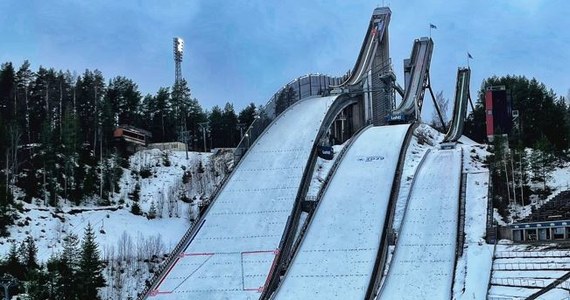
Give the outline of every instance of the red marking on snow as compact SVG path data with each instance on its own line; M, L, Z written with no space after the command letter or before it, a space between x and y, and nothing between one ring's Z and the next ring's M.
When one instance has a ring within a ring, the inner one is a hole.
M243 288L244 291L257 291L258 293L262 293L268 285L270 280L274 273L277 266L278 257L280 253L280 249L274 249L272 250L265 250L247 251L241 252L242 259L243 259L243 255L266 254L270 253L274 255L274 258L267 277L266 278L264 285L257 288Z
M274 253L275 255L275 251L278 251L278 249L274 250L266 250L250 251L245 251L240 253L243 254L252 254L269 253Z
M152 297L156 296L160 294L172 294L172 291L164 291L152 290L149 294L150 297Z
M271 266L270 271L268 275L264 284L264 287L267 287L272 276L277 266L278 256L279 258L280 251L279 249L275 249L273 252L275 256Z
M182 253L183 256L211 256L216 254L214 253L205 252L201 253Z
M170 266L168 270L161 279L159 283L157 285L157 290L163 282L164 280L168 275L171 271L174 266L175 265L177 264L181 257L178 257ZM162 293L161 291L160 293ZM170 291L169 293L171 293Z

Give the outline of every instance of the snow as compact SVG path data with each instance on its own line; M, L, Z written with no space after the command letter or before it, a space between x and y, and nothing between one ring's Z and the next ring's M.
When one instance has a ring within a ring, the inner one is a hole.
M363 132L348 150L338 167L320 202L306 233L287 273L274 299L355 299L364 298L376 260L386 215L393 180L403 142L409 125L399 125L386 127L372 127Z
M331 170L333 165L339 156L338 154L342 151L345 146L349 141L348 141L343 144L339 145L333 145L334 156L332 160L326 160L319 157L318 156L316 166L307 194L307 199L316 199L319 192L322 184L325 180Z
M491 287L488 294L493 297L505 297L517 299L524 299L567 273L570 268L569 250L553 249L557 244L529 245L497 245L492 271ZM552 290L541 296L537 299L565 299L570 296L569 292L570 286L570 282L564 282Z
M459 201L458 197L460 185L461 163L461 149L445 150L439 150L433 149L427 156L415 180L403 221L402 229L398 236L394 256L384 284L381 289L379 299L447 299L451 298L455 258Z
M415 129L406 154L404 165L402 172L398 198L396 204L393 222L393 228L395 232L399 232L406 207L408 197L415 174L417 168L421 160L429 149L436 143L435 138L443 138L443 136L439 137L437 132L426 125L420 125ZM420 142L418 136L426 137L426 140Z
M485 299L487 291L487 284L489 280L493 254L493 246L485 243L484 239L486 232L487 199L488 183L489 176L488 172L467 173L466 198L465 233L465 244L463 256L459 258L454 287L456 299Z
M40 206L34 201L30 204L22 202L25 213L9 230L10 237L0 242L0 252L3 256L8 252L12 242L19 243L30 235L34 238L38 251L38 261L43 264L52 256L62 252L63 240L68 234L74 234L81 238L88 223L92 224L101 253L101 258L108 261L129 260L138 270L136 277L127 279L125 273L122 284L123 288L119 294L113 275L107 277L108 286L101 291L101 295L107 298L114 294L117 299L136 295L136 291L144 287L144 280L150 277L148 270L151 266L143 266L142 259L149 259L147 253L141 254L140 251L153 244L160 255L170 252L191 225L188 212L190 205L179 201L176 193L180 189L186 191L190 197L207 196L213 190L215 182L219 182L225 173L219 164L225 164L228 158L225 154L217 156L210 153L201 153L189 152L189 159L186 161L186 153L177 151L143 150L129 158L129 169L124 169L119 185L122 189L111 197L113 205L104 207L90 205L74 206L68 201L62 200L59 208ZM132 192L137 181L141 187L139 203L142 211L147 212L152 200L156 204L158 199L163 199L165 203L173 203L172 217L169 217L168 208L164 208L163 217L150 220L143 216L134 215L129 211L133 201L128 198L128 193ZM187 185L182 185L182 175L185 169L192 172L193 176L192 182ZM145 179L140 178L137 174L143 167L149 169L152 175ZM195 174L200 161L206 170L203 174ZM125 244L129 244L127 253L123 253L118 250ZM164 166L164 159L167 155L171 166ZM107 269L104 275L111 275L111 268Z
M336 97L315 97L297 102L276 119L248 152L235 170L205 217L203 225L189 245L184 249L182 255L159 284L151 299L249 299L258 298L270 273L287 220L294 203L308 157L322 121Z
M149 220L144 217L131 214L129 208L119 204L105 207L95 206L73 206L68 202L62 203L61 208L56 208L22 202L28 222L23 220L17 221L21 226L16 225L9 229L10 235L6 243L0 243L0 253L7 253L12 241L17 242L22 241L29 235L33 236L38 247L38 260L45 263L52 254L58 253L62 248L62 240L64 236L72 233L82 237L85 228L89 222L96 231L97 240L102 250L108 246L115 245L125 230L134 237L140 233L147 236L161 235L167 246L176 244L190 224L186 218L179 217ZM163 151L155 150L141 151L131 158L131 169L135 170L145 162L153 166L153 173L157 176L146 179L141 179L141 207L144 211L148 210L151 200L157 198L164 190L170 188L181 180L183 171L181 165L193 166L198 160L202 160L206 165L211 154L190 153L191 160L185 161L184 152L169 152L172 167L165 167L161 165ZM129 170L125 170L120 180L121 192L116 194L113 201L117 202L121 199L129 204L126 194L133 190L135 180ZM180 213L181 217L187 215Z

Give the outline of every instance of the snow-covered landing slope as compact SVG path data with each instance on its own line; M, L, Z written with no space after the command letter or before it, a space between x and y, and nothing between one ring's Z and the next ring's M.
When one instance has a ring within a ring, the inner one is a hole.
M198 233L186 248L155 291L151 292L151 299L257 299L265 284L273 263L285 227L293 206L306 163L310 155L313 144L325 115L336 97L317 97L301 101L292 106L272 123L265 133L259 138L233 172L227 184L211 206Z
M451 294L454 270L457 230L461 168L461 149L453 150L433 150L428 154L415 180L405 214L402 227L396 243L396 249L386 278L379 299L451 299Z
M363 299L369 284L380 244L390 194L398 159L409 125L396 125L398 126L372 127L361 134L345 155L325 192L306 233L298 252L293 260L284 280L277 292L275 299Z

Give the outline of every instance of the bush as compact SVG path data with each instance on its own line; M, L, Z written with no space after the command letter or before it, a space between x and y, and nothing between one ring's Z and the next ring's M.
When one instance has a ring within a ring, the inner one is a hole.
M141 178L145 179L150 177L152 176L152 172L150 168L146 167L147 168L144 168L140 170L140 174Z
M163 165L167 167L171 166L171 162L170 162L168 154L166 153L167 152L163 153L162 157L163 161Z
M139 204L136 202L134 202L131 208L131 213L135 215L140 215L142 214Z

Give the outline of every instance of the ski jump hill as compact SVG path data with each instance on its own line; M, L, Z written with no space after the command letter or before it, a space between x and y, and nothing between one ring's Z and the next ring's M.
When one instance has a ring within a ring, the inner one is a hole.
M244 136L236 150L236 166L213 195L211 204L184 236L139 298L152 300L197 299L384 299L400 299L399 295L407 294L409 299L419 299L433 292L433 299L451 298L460 215L446 212L458 210L460 198L461 150L452 146L442 150L436 149L425 156L417 170L408 200L402 229L397 238L390 232L407 148L421 111L424 93L429 86L429 72L433 43L428 37L415 40L410 58L405 61L405 88L398 87L389 61L388 28L391 12L388 8L377 8L372 15L357 61L351 73L338 78L321 75L304 76L292 81L274 95ZM308 199L307 193L320 151L334 140L344 144L319 192L317 199ZM453 121L445 140L448 145L457 142L462 133L469 87L469 69L459 69ZM284 111L276 111L283 92L292 89L296 92ZM426 199L424 191L438 185L438 199ZM387 269L388 246L396 244L391 264ZM402 96L400 104L394 107L394 90Z

